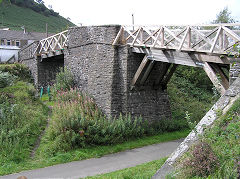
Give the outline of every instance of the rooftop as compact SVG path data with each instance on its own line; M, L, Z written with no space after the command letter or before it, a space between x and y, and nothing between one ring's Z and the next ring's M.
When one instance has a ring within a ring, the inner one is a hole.
M46 38L46 33L32 32L17 31L11 30L0 30L0 38L4 39L13 40L40 40ZM51 35L50 33L49 36Z

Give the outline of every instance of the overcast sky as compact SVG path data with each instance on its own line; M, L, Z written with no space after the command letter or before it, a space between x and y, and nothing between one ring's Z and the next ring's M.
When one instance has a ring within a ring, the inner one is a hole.
M217 14L225 7L229 7L228 8L232 14L231 14L236 20L240 21L240 0L44 0L46 5L52 5L53 9L65 18L69 17L74 24L78 25L81 23L84 25L98 25L111 24L132 25L132 14L134 14L135 24L142 25L147 25L176 24L191 24L208 23L215 19Z

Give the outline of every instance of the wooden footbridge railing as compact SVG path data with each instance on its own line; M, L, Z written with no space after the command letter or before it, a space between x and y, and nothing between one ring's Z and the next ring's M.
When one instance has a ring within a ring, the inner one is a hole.
M49 37L41 40L38 45L34 53L35 55L39 56L44 55L48 55L52 56L61 54L63 49L67 46L68 37L67 36L68 30L66 30L64 31Z
M214 85L222 95L229 86L229 80L228 75L225 74L223 68L229 68L229 60L232 59L228 56L229 52L234 52L234 48L240 41L240 24L235 23L231 24L221 24L199 25L176 26L172 25L164 26L122 26L113 43L113 45L130 45L132 52L145 54L145 55L134 76L131 83L131 90L137 85L144 85L153 68L154 64L158 61L168 63L162 63L163 68L161 73L156 80L155 86L165 88L168 82L179 64L182 65L198 67L203 68L206 73Z
M180 51L185 51L202 52L223 54L232 48L234 44L240 41L240 24L233 23L235 24L221 24L199 25L175 26L174 25L162 26L122 26L118 34L113 43L113 45L122 44L127 44L133 47L146 47L160 49L174 49Z

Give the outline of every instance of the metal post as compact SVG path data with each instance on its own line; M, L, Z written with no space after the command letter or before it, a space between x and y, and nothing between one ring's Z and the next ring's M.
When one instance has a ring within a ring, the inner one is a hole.
M134 14L132 14L132 20L133 32L134 30Z

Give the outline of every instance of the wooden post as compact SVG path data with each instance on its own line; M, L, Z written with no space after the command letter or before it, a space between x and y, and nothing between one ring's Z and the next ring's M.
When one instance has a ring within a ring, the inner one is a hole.
M164 77L168 71L169 67L170 67L171 63L160 62L162 63L162 66L161 73L155 82L155 85L158 86L159 86L159 85L162 81Z
M172 64L172 66L170 70L164 79L161 84L162 88L162 89L166 89L167 85L167 84L170 80L178 65L179 64Z
M228 78L223 71L219 66L220 65L212 63L211 65L212 65L216 72L218 72L219 76L220 74L221 79L221 83L226 91L229 87L229 79Z
M211 81L212 81L213 85L214 85L221 95L223 95L225 92L226 91L224 87L219 80L215 72L208 62L204 62L204 66L203 68L206 73Z
M147 79L155 63L155 62L153 59L148 66L140 82L141 85L145 84L144 83Z
M131 91L133 89L142 72L148 61L149 61L147 55L145 55L141 63L134 76L131 82Z

